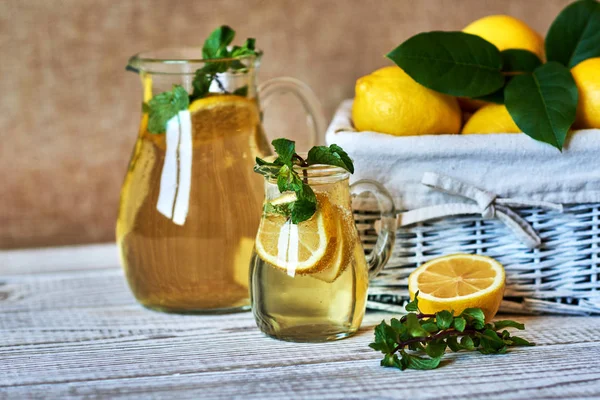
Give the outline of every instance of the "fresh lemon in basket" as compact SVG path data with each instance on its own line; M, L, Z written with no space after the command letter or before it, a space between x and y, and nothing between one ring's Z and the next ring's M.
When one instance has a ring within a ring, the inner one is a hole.
M463 32L476 35L486 40L494 45L501 51L509 49L521 49L530 51L537 55L542 61L545 58L544 41L542 37L524 22L516 18L505 15L490 15L474 21L464 28ZM489 103L484 101L465 98L460 98L459 102L462 108L469 111L475 110Z
M490 15L477 20L471 23L463 29L463 32L479 36L496 46L501 51L508 49L523 49L535 53L542 61L545 57L544 46L544 41L541 36L524 22L511 16L503 15Z
M298 224L292 228L291 223L287 217L277 214L265 214L261 220L255 243L257 253L260 258L278 268L287 271L289 263L295 274L312 274L332 266L338 257L337 247L341 245L341 238L338 234L339 230L335 208L325 193L315 193L317 200L317 211L311 218ZM275 199L272 203L279 205L296 200L296 197L286 193L284 199ZM297 238L290 232L297 227Z
M506 106L498 104L488 104L478 110L468 119L463 128L462 133L465 134L476 134L499 133L519 133L523 131L515 124L506 107Z
M503 266L495 260L485 256L465 254L455 254L434 259L424 264L411 273L409 277L409 292L412 300L418 290L419 309L424 313L430 314L444 310L453 310L456 316L467 308L481 308L485 315L487 321L491 320L497 312L503 297L505 286L505 272Z
M360 131L374 131L398 136L459 133L461 125L461 113L456 98L430 90L415 81L398 66L390 66L378 70L357 80L355 90L355 96L352 112L352 116L355 128Z
M580 63L571 69L572 74L578 88L579 96L575 126L578 128L600 128L600 57L588 59Z

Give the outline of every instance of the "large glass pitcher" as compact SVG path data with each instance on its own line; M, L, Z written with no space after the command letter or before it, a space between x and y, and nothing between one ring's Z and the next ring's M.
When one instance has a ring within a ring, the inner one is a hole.
M312 124L312 146L324 130L324 119L314 95L306 86L290 78L281 78L267 82L257 89L255 76L260 57L250 56L232 59L198 59L202 49L169 49L133 56L127 68L140 74L143 90L142 118L138 137L122 189L116 233L121 258L131 290L141 304L155 310L188 313L225 312L249 309L248 270L263 201L262 178L251 171L256 158L272 153L262 127L259 99L265 103L276 93L291 92L301 100ZM197 80L196 71L209 71L219 63L220 72L225 64L228 71L206 76L205 82L210 82L207 94L193 101L180 95L156 97L160 93L179 90L186 95L195 93ZM160 102L164 110L182 100L186 106L165 122L163 116L148 108Z
M316 165L297 169L314 191L317 201L317 211L311 218L296 225L292 223L291 219L281 212L289 202L295 200L295 195L289 192L281 193L274 178L265 177L265 199L261 222L256 238L255 254L251 267L251 286L252 308L258 327L269 336L279 339L292 341L315 342L339 339L352 335L360 327L365 311L369 278L375 276L389 259L395 238L395 210L392 198L385 188L375 181L361 180L349 186L349 173L342 168ZM381 220L377 243L366 258L352 214L352 196L358 201L365 200L361 195L365 191L372 195L380 211Z

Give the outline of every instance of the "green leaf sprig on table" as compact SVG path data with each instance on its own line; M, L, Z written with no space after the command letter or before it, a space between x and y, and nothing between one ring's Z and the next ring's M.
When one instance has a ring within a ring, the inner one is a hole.
M314 165L328 165L340 167L352 173L354 172L353 162L345 151L340 147L334 144L328 146L314 146L308 153L306 159L297 154L295 148L295 142L284 138L272 140L277 157L274 161L269 162L257 157L254 170L270 179L276 179L278 190L282 193L290 192L295 194L296 200L282 204L265 203L265 213L276 213L291 218L292 223L296 224L308 220L317 211L317 199L309 183L306 169L302 169L303 177L301 178L295 167L305 168Z
M418 291L415 300L407 304L405 308L409 313L400 319L392 318L389 324L383 321L375 328L375 341L368 346L375 350L380 351L385 355L380 364L386 367L395 367L402 370L409 369L425 370L434 369L438 367L447 348L455 352L462 350L471 351L477 351L483 354L504 354L509 347L520 346L533 346L534 344L520 337L512 335L506 328L524 329L524 325L513 320L502 320L486 323L483 311L477 308L467 308L459 316L454 316L452 311L445 310L432 314L423 314L418 309Z
M438 31L421 33L410 38L389 53L387 57L400 67L417 82L433 90L450 95L489 101L506 105L507 109L517 126L526 134L536 140L544 142L562 150L567 134L575 119L578 100L578 91L569 69L586 59L600 56L600 3L595 0L578 0L565 8L552 23L545 40L547 63L543 63L535 54L526 50L509 49L501 52L493 45L480 37L462 32L444 32Z
M227 26L223 25L213 31L205 41L202 51L203 60L219 60L214 62L206 61L203 67L196 70L192 84L193 90L190 95L181 85L174 85L171 91L163 92L155 96L147 103L143 103L143 111L149 114L148 132L157 134L165 132L167 121L177 115L179 111L186 110L191 102L204 97L208 95L212 82L216 81L223 93L244 96L248 94L248 86L243 86L230 93L225 88L221 81L217 78L217 74L226 72L231 70L238 71L247 67L239 60L240 57L260 55L255 46L255 39L249 37L242 46L230 46L235 36L235 31Z

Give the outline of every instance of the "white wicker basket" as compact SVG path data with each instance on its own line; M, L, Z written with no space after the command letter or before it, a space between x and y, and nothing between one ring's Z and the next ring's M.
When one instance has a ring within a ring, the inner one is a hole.
M564 211L549 211L535 206L511 209L530 224L541 240L541 244L533 250L524 244L499 219L485 219L480 215L451 216L398 228L394 250L387 267L371 282L368 306L373 309L401 311L408 298L407 277L417 266L437 256L461 252L487 255L497 259L506 267L507 285L501 311L525 313L600 314L600 197L596 189L600 186L600 164L596 155L592 161L588 152L579 152L574 145L569 157L584 157L582 170L591 170L587 179L582 175L585 187L573 195L578 201L570 203L563 201L558 193L552 193L547 196L531 194L537 200L549 200L564 203ZM385 181L385 169L374 170L369 164L369 149L359 143L353 147L354 136L363 133L349 133L349 106L347 102L338 110L327 134L327 142L340 144L353 156L353 150L361 153L355 163L359 178L372 178L383 182L395 197L406 196L406 201L396 201L403 212L407 203L415 204L414 195L407 187L414 189L416 182L408 178L404 186L391 177ZM369 251L376 241L375 223L377 216L369 207L354 210L365 251ZM412 173L414 169L426 169L429 165L427 159L420 163L413 160L414 168L390 166L389 174ZM588 133L595 136L586 143L593 141L600 150L600 131ZM523 138L524 145L534 149L539 145L528 138ZM453 167L449 169L454 174L466 173ZM433 197L432 202L439 204L440 198ZM346 132L343 138L337 135L341 130ZM500 196L513 195L499 191ZM491 186L498 187L497 182L490 182ZM569 158L562 158L569 165ZM435 169L435 162L431 162L431 167ZM483 190L488 187L482 182Z

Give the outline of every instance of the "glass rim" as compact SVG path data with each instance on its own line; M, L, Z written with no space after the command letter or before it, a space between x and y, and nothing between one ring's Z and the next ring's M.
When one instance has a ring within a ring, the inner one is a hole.
M154 50L143 51L135 54L129 58L129 66L134 61L140 63L151 63L174 64L188 64L205 63L228 62L239 60L259 60L263 54L262 50L256 49L256 55L246 55L234 57L214 58L206 59L208 58L161 57L163 58L147 56L150 54L157 52L162 52L182 50L197 50L200 55L202 53L202 49L198 47L165 47Z
M333 183L347 178L350 176L350 172L341 167L323 164L313 164L305 167L294 165L294 170L302 177L306 172L307 178L311 180L310 184L322 184ZM264 178L269 182L276 183L276 177L264 175ZM265 157L265 161L271 162L275 160L277 156L273 155L271 156ZM304 160L307 156L307 152L302 152L298 153Z

